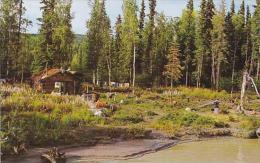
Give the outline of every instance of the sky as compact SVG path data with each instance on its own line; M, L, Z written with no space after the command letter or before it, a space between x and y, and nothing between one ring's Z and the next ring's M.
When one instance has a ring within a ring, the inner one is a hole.
M72 9L73 21L72 19L73 32L76 34L85 34L87 30L86 25L86 23L90 16L91 9L88 2L90 0L73 0ZM163 12L166 16L171 17L177 17L181 15L182 11L186 6L187 2L187 0L157 0L157 6L156 8L157 12ZM41 17L41 13L40 6L41 8L40 0L24 0L24 4L27 10L25 14L25 17L32 21L33 25L29 27L29 33L38 33L39 29L39 23L36 19ZM116 22L116 17L120 14L122 14L122 6L123 0L106 0L106 9L109 16L111 20L112 25ZM256 3L255 0L245 0L246 5L249 5L252 9L252 6ZM236 9L238 9L242 1L243 0L235 0L236 5ZM197 9L199 8L200 0L194 0L195 4L195 8ZM214 0L216 7L219 7L221 0ZM232 0L226 0L227 5L228 9ZM140 4L141 0L137 0L138 6L140 6Z

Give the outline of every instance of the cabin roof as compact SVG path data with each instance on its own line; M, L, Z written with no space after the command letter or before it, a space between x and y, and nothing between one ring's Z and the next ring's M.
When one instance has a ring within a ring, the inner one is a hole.
M42 81L47 79L51 77L61 73L61 74L65 74L70 75L76 78L79 73L75 71L65 70L54 68L52 69L50 69L46 71L46 70L41 71L40 73L32 77L34 81Z

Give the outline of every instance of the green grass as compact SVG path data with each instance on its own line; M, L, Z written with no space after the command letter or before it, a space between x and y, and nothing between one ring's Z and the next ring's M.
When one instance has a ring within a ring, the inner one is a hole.
M254 130L255 130L260 127L260 119L256 117L249 117L243 116L245 117L241 117L240 126L241 128L247 130L247 131Z
M192 88L182 87L178 87L180 88L176 88L181 92L181 94L186 96L189 97L195 97L205 99L215 100L218 99L228 99L230 98L230 94L229 94L225 91L224 90L219 92L218 91L214 91L209 89L199 88Z
M113 122L114 120L116 124L117 123L124 125L122 124L135 123L133 124L139 123L144 121L143 117L143 113L139 110L135 109L122 109L118 111L112 116Z
M226 126L225 122L217 120L217 119L210 117L204 116L198 115L200 114L190 112L182 111L175 111L177 112L170 113L160 118L154 125L155 128L169 131L173 130L177 130L180 128L186 127L199 128L222 128Z
M28 145L46 145L61 142L65 139L67 130L72 130L79 127L98 125L104 123L102 118L94 116L89 110L86 102L79 97L75 96L56 96L38 93L28 88L22 87L18 91L14 91L9 87L5 88L1 87L1 92L9 92L9 95L5 97L1 102L1 108L2 112L1 121L1 138L5 138L8 137L8 141L2 144L4 153L9 153L13 147L22 142L26 143Z
M249 130L253 130L260 126L259 119L236 114L234 109L229 104L231 99L230 95L224 91L219 92L206 89L180 87L174 88L178 93L173 95L171 104L168 92L170 88L162 88L149 91L141 89L136 89L136 97L129 93L118 93L114 99L107 99L104 93L101 96L101 101L116 105L118 109L116 111L106 110L105 117L99 117L95 116L89 110L86 102L78 96L57 96L38 93L34 91L26 86L20 86L15 88L11 86L5 87L0 87L0 96L3 98L0 103L2 114L1 118L2 128L0 134L1 138L8 137L8 141L1 144L3 153L11 153L12 147L22 142L30 146L41 146L62 144L81 143L86 141L98 139L98 137L121 137L128 138L145 137L147 130L151 129L160 130L167 133L172 133L175 135L196 134L202 133L207 135L208 130L214 130L211 135L217 135L219 131L216 131L230 126L238 129ZM221 100L221 108L224 112L218 115L214 115L211 111L211 106L199 109L195 112L190 112L184 111L186 107L193 108L217 99ZM250 99L254 100L249 107L252 106L252 110L257 110L258 103L256 98L250 96ZM85 128L94 128L91 132ZM236 93L235 97L239 96ZM222 130L224 134L227 134Z

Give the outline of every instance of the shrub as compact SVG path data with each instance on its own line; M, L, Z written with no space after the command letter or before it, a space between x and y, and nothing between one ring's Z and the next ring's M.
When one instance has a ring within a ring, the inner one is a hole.
M138 123L143 121L143 117L141 112L137 110L126 109L122 109L118 111L111 117L115 120L119 122L125 123L129 122L130 123Z
M81 125L91 125L97 123L99 123L101 119L95 116L88 110L84 108L82 108L78 110L74 110L71 114L64 115L61 120L64 126L65 125L67 127L77 127Z
M206 128L223 127L227 127L227 125L223 122L222 121L218 121L211 117L202 116L198 114L190 112L179 111L177 112L171 113L166 115L159 119L157 123L163 127L161 128L165 128L163 126L168 126L177 127L175 126L184 127L202 127Z
M250 130L255 130L260 127L260 119L259 119L255 117L244 117L242 121L240 122L240 126L241 128L249 131Z

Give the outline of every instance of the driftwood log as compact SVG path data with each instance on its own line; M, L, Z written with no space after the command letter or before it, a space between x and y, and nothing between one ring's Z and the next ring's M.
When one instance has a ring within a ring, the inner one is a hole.
M219 114L220 110L219 106L221 102L222 101L217 100L213 100L215 101L212 101L197 107L195 110L202 108L204 108L208 106L212 106L213 107L212 110L215 114Z
M58 148L55 147L51 149L47 152L41 155L41 158L44 163L65 163L65 153L63 153L59 152Z

